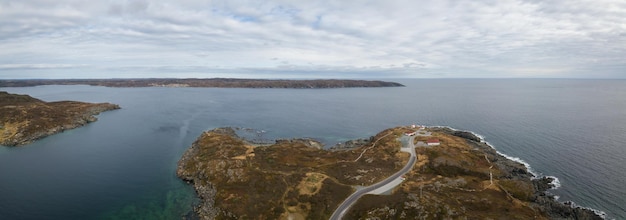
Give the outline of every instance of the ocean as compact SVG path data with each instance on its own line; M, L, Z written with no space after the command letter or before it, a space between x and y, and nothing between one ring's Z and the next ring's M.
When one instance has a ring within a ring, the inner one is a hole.
M26 94L47 101L71 100L91 102L108 102L119 104L123 109L101 113L97 122L45 138L23 147L0 147L0 219L176 219L190 211L193 203L197 202L192 188L175 177L176 164L181 155L203 131L223 126L255 129L262 132L264 139L310 137L330 145L352 139L369 137L389 127L414 124L445 126L478 133L501 153L527 162L535 174L558 177L560 187L550 191L562 201L572 201L577 205L605 212L609 218L626 219L626 80L524 79L398 79L393 81L403 83L407 87L320 89L238 89L216 88L113 88L86 86L44 86L0 89L11 93Z

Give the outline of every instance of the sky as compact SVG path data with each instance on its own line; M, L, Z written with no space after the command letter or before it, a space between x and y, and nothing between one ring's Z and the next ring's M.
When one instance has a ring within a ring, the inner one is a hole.
M219 77L240 78L626 78L626 1L622 0L412 0L400 1L390 0L284 1L278 0L244 1L233 0L217 1L185 0L169 1L121 0L96 1L74 0L0 0L0 79L59 78L209 78Z

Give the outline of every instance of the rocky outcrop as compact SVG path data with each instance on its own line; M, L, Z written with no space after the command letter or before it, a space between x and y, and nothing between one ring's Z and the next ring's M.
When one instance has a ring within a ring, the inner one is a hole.
M370 137L370 139L360 139L350 140L345 142L339 143L329 148L328 150L335 151L344 150L348 150L360 147L365 145L370 144L374 137Z
M0 145L9 146L18 146L30 143L38 139L97 121L96 115L102 112L121 108L117 105L108 103L88 103L71 101L45 102L26 95L22 95L10 94L6 92L0 92Z
M296 138L292 139L279 139L274 142L277 144L292 144L299 143L303 144L308 147L318 149L323 149L324 146L325 145L320 142L316 140L309 138Z
M477 142L481 142L481 141L480 137L478 137L472 133L471 132L463 131L459 131L451 130L450 133L452 135L466 139Z
M551 219L588 219L599 220L604 218L596 213L592 210L576 206L573 202L567 201L562 203L557 201L554 196L546 192L549 189L554 187L553 183L554 179L550 177L540 177L542 178L533 179L532 181L537 193L534 195L533 200L537 205L539 209L548 214Z

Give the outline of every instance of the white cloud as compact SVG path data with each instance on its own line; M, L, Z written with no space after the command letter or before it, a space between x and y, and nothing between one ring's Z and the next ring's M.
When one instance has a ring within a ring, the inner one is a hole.
M0 2L0 78L17 78L21 77L54 78L74 77L73 71L90 74L81 76L94 78L138 75L153 77L209 77L227 74L232 76L287 77L315 78L319 76L359 78L366 77L609 77L626 78L626 3L618 0L536 1L532 0L476 1L280 1L149 1L137 0L94 1L62 0L57 1L27 0L15 2ZM29 69L28 77L21 73L21 69ZM58 68L31 68L39 66ZM603 71L601 76L594 69Z
M88 65L65 64L60 64L56 63L54 64L0 64L0 70L17 69L58 69L71 68L84 67Z

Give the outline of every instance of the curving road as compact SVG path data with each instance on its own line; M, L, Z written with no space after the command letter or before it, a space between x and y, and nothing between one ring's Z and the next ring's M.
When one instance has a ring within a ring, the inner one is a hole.
M332 220L338 220L342 219L345 214L354 203L362 196L374 190L384 186L389 183L407 173L411 170L413 166L416 162L416 155L414 143L413 144L415 136L411 136L403 145L407 145L408 143L408 148L410 148L410 158L407 164L399 171L382 181L358 190L348 197L335 211L330 218ZM404 136L403 139L407 139Z

